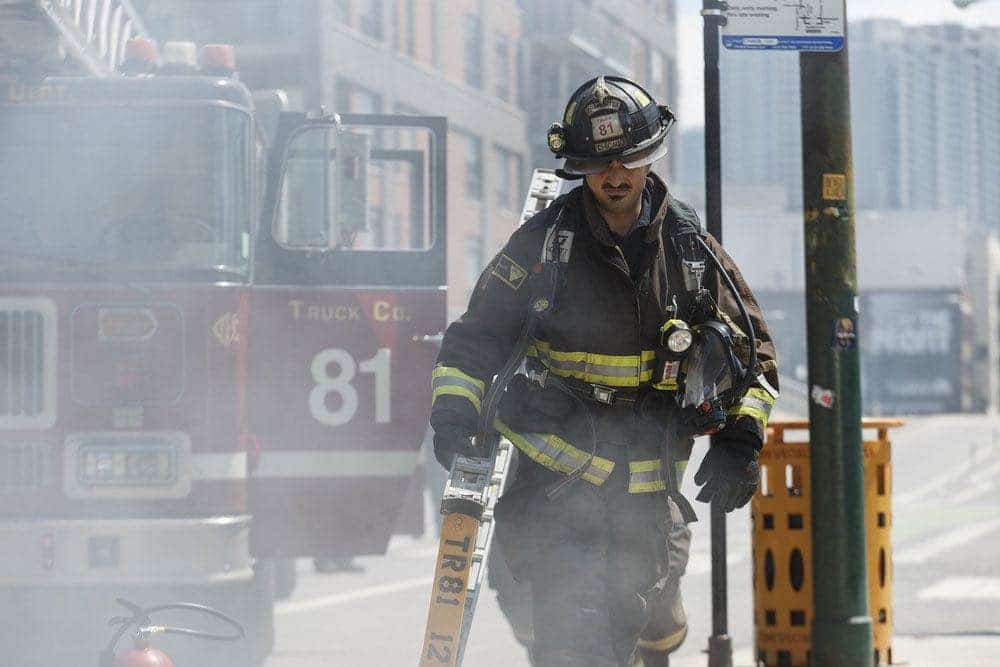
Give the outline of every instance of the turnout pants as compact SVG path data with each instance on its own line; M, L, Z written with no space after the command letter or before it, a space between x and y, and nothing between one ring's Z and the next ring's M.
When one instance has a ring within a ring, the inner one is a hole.
M552 498L546 491L563 478L521 456L516 479L499 502L496 512L498 546L514 581L501 582L500 600L514 625L520 639L528 643L533 665L544 667L631 667L636 660L641 635L644 658L653 666L658 653L664 657L683 640L685 626L677 583L686 566L690 533L680 520L680 513L664 493L628 494L628 466L625 447L601 440L598 454L618 461L610 478L600 488L578 479ZM514 601L517 596L530 595L530 606ZM666 650L671 635L676 643Z

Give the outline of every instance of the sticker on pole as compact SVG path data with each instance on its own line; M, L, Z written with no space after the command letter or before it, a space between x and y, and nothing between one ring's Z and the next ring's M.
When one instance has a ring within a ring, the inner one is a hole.
M726 12L727 24L723 30L723 44L726 48L736 50L774 50L831 52L840 50L844 47L845 5L844 0L773 0L769 2L738 0L728 0L729 8Z

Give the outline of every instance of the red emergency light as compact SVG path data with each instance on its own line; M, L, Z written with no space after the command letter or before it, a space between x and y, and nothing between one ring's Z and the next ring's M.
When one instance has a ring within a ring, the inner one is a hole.
M200 60L202 71L206 73L222 76L231 76L236 72L235 50L233 45L227 44L205 44L201 49Z
M131 75L155 72L159 57L156 41L148 38L131 38L126 43L121 69L124 74Z

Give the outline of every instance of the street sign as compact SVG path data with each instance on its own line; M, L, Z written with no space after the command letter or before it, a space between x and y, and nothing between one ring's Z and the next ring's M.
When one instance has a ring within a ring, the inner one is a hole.
M726 48L736 50L838 51L844 47L845 2L841 0L772 0L768 3L761 0L730 0L726 12L728 22L723 31L723 44Z

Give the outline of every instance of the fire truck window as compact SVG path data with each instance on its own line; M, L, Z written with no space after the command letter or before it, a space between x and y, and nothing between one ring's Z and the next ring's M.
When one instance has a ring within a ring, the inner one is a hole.
M434 243L431 219L433 187L430 164L434 137L426 128L348 126L337 132L330 128L314 128L298 134L291 143L286 159L284 180L277 216L272 230L275 240L283 246L295 249L334 249L345 251L389 250L394 251L426 250Z
M218 107L74 107L71 113L64 109L28 106L4 109L0 139L0 163L4 164L6 177L0 181L0 199L8 210L1 223L4 253L26 262L60 259L101 263L120 270L180 270L223 266L240 272L246 268L244 235L249 232L251 174L247 152L249 124L243 113Z

